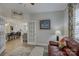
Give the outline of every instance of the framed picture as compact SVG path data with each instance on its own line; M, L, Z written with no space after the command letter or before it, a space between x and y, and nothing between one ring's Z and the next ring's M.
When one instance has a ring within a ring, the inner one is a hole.
M40 20L40 29L50 29L50 20Z

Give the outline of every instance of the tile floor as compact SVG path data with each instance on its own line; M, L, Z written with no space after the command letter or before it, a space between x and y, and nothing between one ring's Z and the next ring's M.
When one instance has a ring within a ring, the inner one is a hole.
M9 56L12 51L14 51L14 49L19 49L19 51L21 50L17 47L29 48L30 52L26 54L26 56L30 53L31 53L31 50L36 46L32 45L28 45L26 42L22 42L20 38L18 39L17 39L6 42L6 47L5 51L0 55L5 56ZM44 56L47 56L47 47L44 47L45 51L44 49ZM27 49L26 53L28 51ZM14 55L17 56L19 55ZM23 49L23 51L24 51L24 50Z

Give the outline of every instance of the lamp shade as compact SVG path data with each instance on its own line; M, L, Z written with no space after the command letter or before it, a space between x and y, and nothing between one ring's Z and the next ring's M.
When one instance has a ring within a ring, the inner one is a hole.
M62 33L58 30L54 33L58 36L62 35L60 34Z

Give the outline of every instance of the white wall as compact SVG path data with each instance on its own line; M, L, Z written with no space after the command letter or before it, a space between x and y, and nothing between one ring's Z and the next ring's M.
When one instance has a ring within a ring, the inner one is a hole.
M68 9L66 8L64 12L64 32L65 36L68 36Z
M6 43L5 36L5 21L6 19L5 18L0 16L0 33L3 33L1 34L0 35L0 55L5 49L5 41Z
M55 11L57 12L51 12L43 13L31 14L31 16L30 14L31 20L35 20L36 22L36 30L37 34L36 32L37 39L35 40L37 40L37 44L47 44L49 39L52 35L55 35L55 31L58 30L60 30L63 36L65 34L64 31L64 11ZM38 26L40 26L39 22L41 21L39 20L45 20L46 19L50 19L51 21L51 29L50 30L46 30L40 29L40 27ZM55 40L54 38L53 40Z

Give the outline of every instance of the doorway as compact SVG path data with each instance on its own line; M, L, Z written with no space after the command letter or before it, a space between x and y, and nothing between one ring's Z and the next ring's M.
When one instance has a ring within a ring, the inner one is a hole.
M10 21L6 22L5 26L6 38L6 54L8 55L14 50L19 47L21 47L25 45L23 44L28 42L24 42L28 39L25 37L24 37L27 33L28 28L27 30L28 25L27 27L27 21L26 23L22 22L17 22L16 24L16 21L14 21L8 22ZM26 38L26 40L23 39Z

